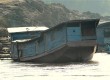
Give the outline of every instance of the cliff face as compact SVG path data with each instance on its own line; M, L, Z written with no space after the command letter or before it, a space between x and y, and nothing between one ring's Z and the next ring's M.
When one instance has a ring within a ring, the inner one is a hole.
M0 5L0 27L10 27L25 26L29 26L44 25L48 27L52 27L58 24L59 23L70 20L77 19L94 18L101 18L106 19L104 18L98 14L96 13L87 12L81 13L79 11L75 10L71 11L67 9L64 5L58 4L45 4L43 1L39 0L10 0L12 1L7 0L6 2L1 2ZM7 2L8 1L10 2Z

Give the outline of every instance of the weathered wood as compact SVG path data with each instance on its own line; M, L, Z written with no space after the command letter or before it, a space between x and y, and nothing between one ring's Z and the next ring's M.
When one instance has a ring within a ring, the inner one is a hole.
M100 24L99 24L97 28L97 36L98 50L100 52L105 52L110 53L110 22L105 22Z
M17 38L13 40L14 39L10 39L12 40L11 51L11 56L13 60L24 61L42 62L59 62L76 61L86 61L91 60L93 53L97 52L96 51L96 44L97 46L96 39L96 28L98 24L99 20L100 19L88 19L86 20L75 20L64 22L54 27L44 31L39 32L39 36L33 39L30 36L30 40L27 40L24 38L26 40L22 40L17 39L21 37L18 36L22 36L23 37L20 33L20 35L17 35L15 32L12 36L13 38L13 35L16 35ZM86 31L90 30L89 31L89 32ZM26 32L23 33L26 34Z

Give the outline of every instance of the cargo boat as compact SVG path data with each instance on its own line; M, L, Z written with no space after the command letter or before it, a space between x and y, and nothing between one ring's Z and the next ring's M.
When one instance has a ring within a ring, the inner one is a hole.
M88 61L92 59L93 55L96 51L97 44L96 39L96 28L99 22L99 19L85 19L83 20L72 20L65 22L63 22L49 29L48 29L41 31L35 31L36 35L34 38L18 39L12 40L11 38L11 56L14 61L20 61L24 62L24 61L28 62L32 61L31 62L51 63L66 62L82 61L80 62L87 61ZM11 34L11 33L9 30L9 34L13 37ZM23 35L21 34L20 34L21 37ZM19 35L16 35L16 37L19 36ZM15 33L12 34L16 34L16 31ZM26 33L25 31L23 34ZM29 31L28 33L30 33Z

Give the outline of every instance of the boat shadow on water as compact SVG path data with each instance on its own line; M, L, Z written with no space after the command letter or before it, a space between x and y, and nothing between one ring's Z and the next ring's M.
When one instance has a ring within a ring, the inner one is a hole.
M25 66L38 67L50 67L54 66L52 67L60 66L58 67L62 66L61 67L65 66L74 65L98 65L99 62L98 61L94 61L80 62L73 62L59 63L41 63L27 62L17 62L11 61L12 64L16 64L20 66Z

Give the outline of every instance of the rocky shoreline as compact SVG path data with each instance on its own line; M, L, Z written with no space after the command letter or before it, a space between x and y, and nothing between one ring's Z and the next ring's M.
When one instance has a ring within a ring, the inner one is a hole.
M0 59L9 58L10 58L10 42L9 42L7 37L0 37L0 45L1 43L0 48L1 46L0 53Z

